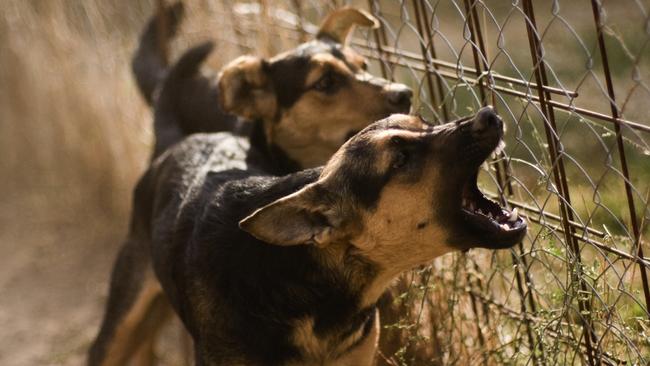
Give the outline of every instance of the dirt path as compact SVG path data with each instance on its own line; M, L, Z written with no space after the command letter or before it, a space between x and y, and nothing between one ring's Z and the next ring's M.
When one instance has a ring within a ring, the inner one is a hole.
M96 332L100 321L107 292L109 271L125 229L124 220L80 215L78 219L66 219L64 214L48 218L16 202L0 202L0 365L83 365L87 348ZM159 351L162 365L180 365L178 349L174 347L179 329L169 326Z

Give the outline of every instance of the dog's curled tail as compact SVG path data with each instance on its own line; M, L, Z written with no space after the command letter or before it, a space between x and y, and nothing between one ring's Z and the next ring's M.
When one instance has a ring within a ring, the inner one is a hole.
M165 79L163 89L167 86L176 84L179 80L193 77L199 74L200 68L215 47L214 41L206 41L185 51L179 59L174 64L170 69Z
M177 2L164 8L161 14L156 14L151 17L140 38L139 46L135 53L131 64L133 73L138 87L145 100L149 105L153 105L154 95L156 89L164 78L168 69L168 65L164 51L161 47L161 42L169 42L175 35L181 22L184 12L184 7L181 2ZM160 34L159 23L159 16L165 17L163 23L166 27L164 34Z
M218 89L215 83L216 79L202 74L201 67L214 48L214 43L209 41L188 49L171 67L162 82L155 105L154 131L156 139L154 157L158 156L163 151L186 136L195 133L204 133L235 130L237 125L237 118L222 111L218 103Z

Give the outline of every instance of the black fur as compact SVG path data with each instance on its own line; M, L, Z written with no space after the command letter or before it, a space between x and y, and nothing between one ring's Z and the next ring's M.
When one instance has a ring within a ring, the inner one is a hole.
M199 132L212 132L237 129L238 121L237 117L224 112L218 105L218 90L213 80L200 74L198 70L213 48L212 42L207 42L189 50L173 65L163 83L156 104L154 115L155 145L154 158L170 146L179 141L185 136Z
M167 71L167 63L159 47L159 37L166 37L165 42L174 37L184 14L184 8L182 3L178 2L164 9L164 15L167 21L168 33L162 36L158 32L158 25L156 16L151 18L141 36L139 45L131 64L138 88L148 104L152 106L154 99L154 92L165 76Z
M346 174L347 179L350 183L350 188L354 196L362 206L368 209L374 208L378 202L381 191L391 177L383 172L375 171L374 164L374 160L375 149L369 148L370 141L364 140L360 140L351 143L347 150L347 158L344 162L346 168L342 169ZM364 163L368 165L360 165Z

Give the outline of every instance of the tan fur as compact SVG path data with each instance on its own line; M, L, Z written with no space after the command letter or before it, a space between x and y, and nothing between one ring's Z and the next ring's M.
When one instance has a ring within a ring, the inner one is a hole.
M325 34L342 43L346 42L348 35L355 25L359 25L367 27L378 28L379 24L378 20L364 10L349 7L345 7L332 12L323 22L318 33Z
M152 337L144 339L142 343L133 356L131 364L141 366L153 366L155 363L155 338Z
M361 366L366 365L374 365L376 361L376 357L380 333L380 318L378 310L375 315L375 322L374 326L364 340L358 345L356 347L340 357L333 365L348 366L353 366L357 365Z
M106 356L101 366L123 366L128 359L135 355L134 365L152 365L154 359L153 348L155 336L164 320L171 315L171 308L164 297L159 283L151 274L143 284L137 299L127 314L123 317L106 349Z
M363 70L367 69L368 63L365 58L354 51L349 47L343 47L341 51L345 56L346 60L351 64L355 66L359 69L363 69Z
M367 126L371 121L379 119L386 113L386 102L382 94L385 90L367 82L374 76L364 72L353 73L346 65L339 60L329 60L329 64L336 68L346 68L345 74L347 78L348 86L331 96L315 91L307 91L296 103L292 108L281 116L279 123L273 124L270 131L271 140L283 149L288 156L306 168L321 165L324 161L323 157L332 156L345 140L350 130L360 130Z
M382 271L364 295L363 305L375 303L389 284L397 275L422 263L422 258L434 258L452 251L453 248L437 243L446 243L447 239L444 228L438 225L431 215L436 209L432 200L435 195L434 190L441 185L435 183L445 178L434 166L427 166L416 184L394 179L384 187L375 210L365 213L361 219L364 230L352 241L366 257L379 265ZM373 136L378 146L385 145L392 136L406 137L417 133L388 131ZM383 153L377 160L375 168L379 171L385 171L388 159ZM424 228L417 228L424 223Z
M275 95L268 84L268 80L265 74L262 70L262 59L251 56L241 56L228 64L220 75L219 88L220 103L224 110L234 113L249 119L254 119L261 118L265 119L272 118L277 108Z
M382 270L377 278L364 295L363 305L375 303L389 284L398 274L421 264L423 258L434 258L451 251L451 247L431 243L446 243L445 232L443 228L436 225L429 215L432 211L432 207L435 203L431 201L431 188L422 186L415 188L402 186L398 183L391 183L384 188L376 211L366 215L363 219L365 223L372 221L373 225L363 225L367 228L354 242L367 257L379 264ZM417 229L418 224L424 222L428 224L422 229ZM411 212L422 212L418 215L406 214L405 211ZM425 177L425 182L434 182Z
M375 355L379 337L380 327L379 313L375 312L374 325L370 332L362 342L351 348L363 335L363 331L362 326L345 340L337 339L323 339L315 335L313 330L314 322L312 318L303 319L297 322L296 329L294 333L293 340L294 344L302 350L309 359L320 360L312 365L353 366L369 366L374 364ZM306 366L311 364L300 363L300 365Z

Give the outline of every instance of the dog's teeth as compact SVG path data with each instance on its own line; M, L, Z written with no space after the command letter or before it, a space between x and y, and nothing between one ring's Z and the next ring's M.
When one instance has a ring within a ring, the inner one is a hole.
M475 206L473 202L470 202L469 205L470 210L473 211L475 210Z
M508 219L509 222L515 222L518 218L518 209L516 208L514 208L511 213L510 217Z
M495 219L494 218L491 212L488 212L487 216L491 219Z
M501 224L500 227L504 230L509 230L509 226L506 224Z
M484 214L482 210L480 208L476 211L480 214Z

